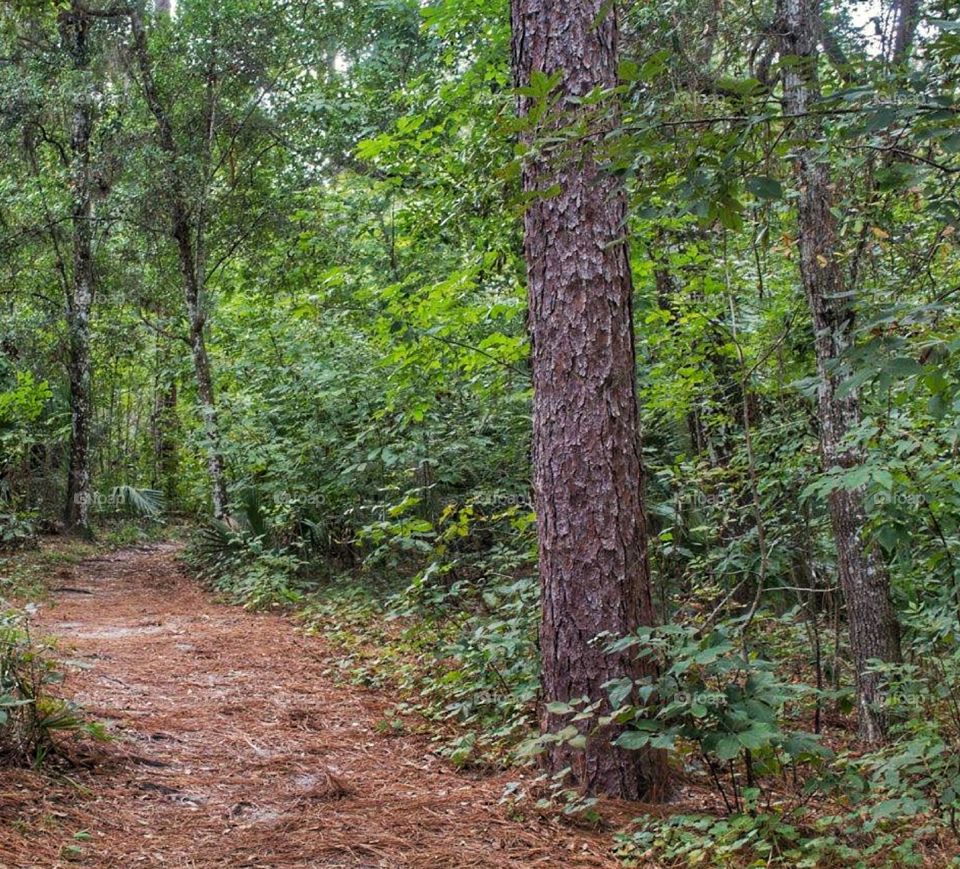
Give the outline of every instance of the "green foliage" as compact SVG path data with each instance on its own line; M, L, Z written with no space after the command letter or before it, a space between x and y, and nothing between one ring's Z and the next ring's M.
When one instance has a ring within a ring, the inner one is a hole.
M488 600L497 602L487 611L468 611L461 605L425 617L411 606L409 591L374 599L347 586L335 586L309 602L304 613L307 623L345 651L344 670L358 684L388 688L399 693L398 713L419 715L428 721L439 751L459 766L504 763L527 736L534 720L534 704L538 683L533 600L538 590L530 579L489 587Z
M886 706L894 720L893 732L896 738L889 744L850 763L863 783L859 786L869 793L871 804L867 813L867 829L907 815L924 816L932 829L940 823L960 835L957 813L960 809L960 720L957 709L960 698L960 654L950 638L941 632L945 626L952 634L956 616L943 616L933 605L927 612L911 614L915 629L923 619L925 630L917 630L910 663L875 666L885 676Z
M9 430L17 426L25 426L36 421L41 416L47 401L52 397L52 391L45 381L37 382L31 372L17 371L15 377L15 384L14 388L0 394L0 425Z
M109 498L109 502L121 508L125 508L137 515L151 519L158 519L162 513L164 504L163 492L151 489L140 489L126 484L112 488Z
M611 650L636 649L638 656L653 662L661 675L656 682L625 679L606 685L613 712L600 723L614 721L628 728L615 741L627 749L666 748L698 760L706 767L729 811L741 811L744 791L756 788L764 776L779 775L784 768L818 761L830 755L810 734L791 731L782 726L788 706L795 707L810 691L776 678L773 664L745 654L735 635L721 626L702 636L702 630L675 625L658 628L644 628L611 644Z
M295 605L301 601L303 595L296 589L298 572L304 563L291 551L271 546L266 542L267 533L256 534L248 521L246 528L235 531L223 522L213 520L198 531L191 543L186 558L197 570L198 576L209 581L213 587L236 602L253 609ZM253 524L259 524L255 515Z
M35 528L33 522L22 515L4 513L0 513L0 551L20 549L36 545Z
M96 297L91 324L94 489L112 508L94 511L112 543L159 535L161 516L202 517L188 554L203 579L229 599L252 607L303 606L307 623L343 648L343 670L364 685L389 686L401 698L386 733L425 718L442 751L463 766L509 760L535 728L538 684L536 546L530 487L530 357L524 289L522 165L532 152L561 155L584 131L558 97L560 73L537 73L522 92L533 99L532 120L516 120L508 5L498 0L363 0L302 10L297 4L190 0L170 22L147 16L148 48L178 154L163 152L131 62L127 19L98 16L89 29L89 68L81 77L63 55L56 4L16 3L0 19L0 135L6 147L0 189L5 304L0 312L0 548L18 548L18 563L2 565L4 594L40 593L56 560L20 550L61 517L71 428L64 301L72 279L71 117L80 84L97 89L90 169L96 179ZM960 408L958 139L956 2L931 8L906 62L890 58L887 16L865 25L857 3L824 7L823 40L841 50L820 58L817 141L783 112L780 73L797 65L778 44L774 4L619 4L622 40L618 87L584 98L611 119L592 147L627 187L639 387L655 608L664 627L612 640L659 664L656 680L607 686L627 748L659 747L714 799L711 813L652 821L621 843L624 860L801 865L912 861L908 815L937 837L955 826L960 585ZM881 555L903 623L905 665L885 672L894 741L881 751L848 752L852 680L828 502L839 490L862 495L866 514L861 540ZM852 323L850 350L820 371L798 266L799 146L830 170L839 259ZM208 435L198 404L169 199L174 179L185 187L230 501L224 522L208 522ZM863 460L823 468L815 396L825 375L860 412L845 444ZM544 118L557 121L549 140L519 146L517 136ZM566 810L596 809L574 793ZM571 719L598 711L567 703Z
M10 481L14 469L28 460L31 450L49 434L49 425L44 416L53 393L47 381L38 381L30 371L14 370L11 387L4 392L2 388L10 382L6 369L0 356L0 549L12 549L32 544L34 534L35 511L25 507L24 500Z
M912 616L917 637L915 664L884 665L887 713L894 719L890 744L870 750L832 754L807 735L780 733L779 721L772 726L765 741L753 738L756 725L770 722L770 707L796 691L757 692L750 699L735 683L734 690L698 695L700 709L674 694L651 722L632 711L631 727L620 740L629 747L652 744L666 731L680 746L680 757L691 757L681 744L694 743L708 764L714 759L710 775L716 786L735 796L725 801L727 816L682 814L639 818L635 829L618 837L618 853L628 866L653 857L664 865L739 865L757 860L773 866L872 865L924 865L924 847L949 831L956 836L960 793L956 713L960 674L956 652L936 630L956 621L937 616L933 611ZM735 652L718 636L691 643L688 632L661 628L641 640L650 656L670 647L671 657L663 661L665 675L692 688L709 688L710 675L724 683L733 674L740 678L743 661L722 662ZM781 781L787 771L794 786L784 793ZM742 769L749 748L752 770ZM656 635L675 636L669 643ZM612 685L611 694L624 686ZM742 766L734 771L733 759Z
M691 815L677 815L665 819L650 817L639 819L635 830L617 837L617 856L628 866L642 865L642 859L655 855L659 865L676 866L749 864L759 860L765 865L817 865L809 862L785 863L786 859L796 859L799 855L794 848L802 832L777 813L757 812L751 807L752 811L721 818Z
M76 706L51 694L51 689L63 681L63 675L51 644L35 642L29 631L26 613L6 610L0 613L0 764L41 763L56 747L56 739L59 733L83 733L103 738L102 726L87 720Z
M243 559L239 560L219 576L213 586L245 606L254 609L290 606L299 603L303 596L296 588L296 575L302 563L292 554L276 552L260 552L254 544L244 555Z
M638 818L634 830L617 836L617 855L627 867L643 866L645 861L655 857L658 865L667 867L760 865L774 867L869 866L924 866L922 851L909 831L899 836L873 831L867 836L857 815L831 815L823 817L807 817L801 810L785 811L777 807L760 809L754 804L748 811L721 818L707 815L676 814L668 818L649 816Z

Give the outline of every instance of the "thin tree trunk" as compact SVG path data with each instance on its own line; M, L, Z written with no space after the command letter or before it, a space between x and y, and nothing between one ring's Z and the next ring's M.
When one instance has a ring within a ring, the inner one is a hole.
M586 121L594 126L595 138L554 162L543 156L530 161L524 172L524 190L531 195L555 186L557 196L534 198L525 215L525 254L527 262L534 385L534 478L540 547L542 690L545 703L588 697L606 709L606 681L650 674L632 653L606 654L600 635L622 636L654 619L646 551L646 526L641 495L641 467L637 420L631 274L625 235L626 204L621 182L601 168L593 151L611 117L596 113ZM533 73L562 73L560 95L574 97L616 85L617 29L615 13L604 0L512 0L514 71L519 86L529 85ZM632 799L659 797L666 789L666 766L661 752L626 752L611 744L618 731L611 729L588 736L583 751L555 743L545 760L553 773L570 766L585 791ZM541 722L546 731L557 731L567 720L544 710ZM525 96L518 107L525 117L534 101Z
M895 5L895 28L893 51L893 62L897 64L902 63L907 58L912 46L920 15L920 0L896 0Z
M199 285L184 269L185 290L190 326L190 341L195 374L197 391L207 444L208 471L210 477L213 514L217 519L225 515L227 503L224 460L221 452L218 414L210 365L205 343L205 315L200 302Z
M90 318L95 292L95 274L93 248L93 184L90 149L95 108L89 82L87 38L90 20L75 6L61 14L59 23L62 42L72 60L73 68L79 79L75 96L70 136L71 213L73 257L72 285L67 295L66 313L69 351L68 367L71 417L71 431L64 519L67 530L86 535L91 534L89 510L92 499L90 437L92 414L92 379L90 349Z
M799 262L801 276L812 319L819 385L817 398L822 458L825 468L852 468L863 462L862 450L848 443L849 434L860 424L859 400L855 390L840 391L845 376L843 358L851 343L854 312L849 296L852 289L842 271L830 168L816 145L823 133L819 117L812 115L796 122L796 134L800 142L796 154L795 173L800 193L798 205ZM867 520L862 489L837 489L827 499L836 545L840 584L845 599L853 661L856 671L860 735L871 742L884 739L886 722L880 709L879 676L866 672L870 658L892 663L900 660L899 625L890 598L890 579L874 548L863 537ZM782 54L795 56L799 61L785 68L783 78L785 110L788 115L803 115L820 96L817 78L819 0L780 0L780 26L783 39Z
M161 99L153 74L146 34L139 8L133 8L130 16L136 57L141 76L141 83L146 102L155 119L160 146L168 156L171 171L170 211L172 236L176 244L188 316L190 341L200 412L204 428L213 515L220 519L227 513L227 495L224 458L222 454L218 414L205 335L206 317L202 297L201 261L194 243L194 227L191 219L190 198L176 165L179 153L168 114Z
M167 502L171 504L175 501L177 489L177 472L178 462L176 433L178 428L177 409L178 394L176 377L169 369L169 359L166 347L162 354L158 354L158 373L154 393L154 408L152 418L153 450L153 463L152 486L162 491Z

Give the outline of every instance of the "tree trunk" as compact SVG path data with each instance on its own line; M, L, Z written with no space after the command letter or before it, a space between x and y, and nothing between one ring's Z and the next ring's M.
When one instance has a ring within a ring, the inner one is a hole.
M855 390L839 391L845 376L844 355L851 343L854 312L850 299L851 290L841 267L832 183L829 167L816 145L823 132L818 115L803 117L820 96L817 78L819 0L780 0L780 26L783 39L782 54L796 57L798 62L785 68L783 75L785 113L797 116L795 172L800 194L798 206L799 268L812 319L819 385L817 396L821 452L825 468L852 468L863 462L862 450L848 443L848 436L860 423L859 399ZM840 584L846 603L852 656L856 671L860 735L872 742L884 738L885 718L879 708L879 678L865 671L870 658L892 663L900 660L899 625L890 598L890 579L874 548L863 537L867 520L862 489L834 491L827 500L836 546Z
M524 169L524 191L531 194L556 186L557 196L534 198L525 215L525 254L527 262L534 391L534 479L540 548L542 689L544 703L588 698L606 705L605 682L622 677L639 678L648 673L632 653L607 654L599 634L622 635L654 620L647 560L637 419L631 275L625 233L626 207L622 183L602 169L593 150L612 118L598 111L586 119L594 135L554 162L540 155ZM560 96L573 97L616 85L617 29L615 13L604 0L512 0L514 71L519 86L529 85L533 73L561 73ZM611 744L618 732L611 728L588 737L583 751L555 744L545 760L552 773L570 766L585 791L632 799L659 797L667 787L663 753L623 751ZM548 732L567 724L561 717L544 712L541 723ZM534 100L522 97L518 109L526 117Z
M177 471L178 467L177 434L178 427L177 410L178 391L176 377L166 371L166 365L162 364L162 371L155 388L155 399L152 420L152 428L154 455L152 486L162 491L168 504L173 504L177 494Z
M901 63L906 60L911 49L918 22L920 17L920 5L919 0L899 0L894 4L895 20L895 29L893 51L893 63Z
M225 515L227 503L224 460L221 449L218 414L210 365L205 342L205 313L202 309L198 281L183 267L185 293L190 326L190 340L198 398L207 446L208 471L210 478L213 515L219 519Z
M200 413L204 428L213 515L221 519L227 512L227 494L224 459L222 455L218 413L205 337L206 316L202 298L203 286L201 260L193 240L202 236L191 219L190 199L183 178L178 169L179 151L173 135L173 129L154 79L146 34L140 10L134 6L130 14L133 42L145 100L156 122L159 144L168 157L171 171L170 209L172 237L176 243L190 328L190 341Z
M67 293L66 308L69 353L68 366L71 419L71 429L64 522L68 531L90 536L89 508L92 500L90 438L92 411L92 378L90 352L90 318L95 292L95 274L93 248L93 184L90 149L95 105L89 82L87 34L90 22L81 10L72 7L61 14L59 24L63 46L72 59L73 69L79 77L74 103L70 137L71 213L73 259L72 282Z

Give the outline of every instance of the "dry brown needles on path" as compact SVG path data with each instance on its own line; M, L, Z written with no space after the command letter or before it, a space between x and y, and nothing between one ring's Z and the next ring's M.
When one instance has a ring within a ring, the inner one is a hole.
M613 866L609 834L584 831L532 813L518 819L499 801L512 774L478 777L454 770L418 736L378 734L388 699L334 681L327 675L336 657L319 638L305 636L281 616L251 613L216 603L181 572L170 544L120 551L79 564L40 614L41 628L61 637L65 653L91 666L71 675L66 689L92 714L106 720L117 739L56 785L32 772L0 772L0 867L90 867L604 867Z

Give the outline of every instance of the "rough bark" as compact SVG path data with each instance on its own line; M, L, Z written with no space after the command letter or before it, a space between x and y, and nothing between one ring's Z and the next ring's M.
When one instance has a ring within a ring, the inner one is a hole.
M542 687L544 704L586 697L605 702L604 682L625 676L639 679L645 672L632 653L606 654L599 634L623 635L654 620L646 550L637 413L631 277L625 233L626 204L621 182L603 169L593 151L611 115L597 112L587 119L594 132L569 154L532 158L524 170L524 190L534 197L525 214L525 248L529 293L529 326L533 346L534 428L533 466L540 549ZM563 99L616 85L617 31L615 12L602 0L512 0L514 74L520 86L529 84L532 72L562 73L559 91ZM666 785L665 760L660 752L627 752L612 746L615 730L589 736L583 751L556 744L546 757L547 766L555 772L569 766L586 791L633 799L662 795ZM552 732L568 722L544 711L542 726ZM531 108L531 98L520 98L519 112L525 116ZM534 195L556 185L559 194L546 198ZM533 142L537 131L525 134Z
M895 4L895 27L893 51L893 63L902 63L910 53L920 16L920 0L899 0Z
M176 245L189 324L189 335L200 413L204 428L213 515L218 519L226 515L227 499L225 464L222 453L218 414L209 357L206 347L206 314L203 302L202 258L193 239L202 239L202 228L197 227L192 217L191 200L183 178L177 168L180 155L169 116L155 81L142 15L138 8L131 9L131 25L135 58L138 66L145 100L155 120L159 144L168 157L171 170L169 201L172 237Z
M823 134L819 115L804 116L820 96L817 78L819 0L781 0L779 14L783 54L797 58L799 62L786 66L783 75L785 113L798 116L794 124L798 145L795 152L795 175L799 189L798 214L799 269L811 316L818 375L817 401L822 459L825 468L853 468L863 461L862 451L848 441L850 433L861 422L857 391L839 389L846 376L844 356L851 343L854 314L851 298L853 289L841 265L837 221L833 211L834 191L829 164L817 145ZM836 490L829 496L828 506L837 552L839 578L847 610L851 650L857 680L860 735L871 742L884 738L885 722L879 703L879 678L865 671L870 658L892 663L900 660L899 625L891 602L889 577L873 546L863 536L867 520L863 490Z
M162 382L157 383L152 421L154 450L154 468L152 480L152 486L163 491L166 502L171 503L176 500L178 467L177 434L178 427L177 408L178 393L176 378L172 375L164 375Z
M91 162L91 141L94 123L95 101L89 77L88 18L78 7L74 6L60 14L59 25L62 45L70 57L77 78L70 132L71 221L73 258L72 278L66 300L66 319L68 335L68 364L71 428L64 521L67 530L86 535L90 534L89 512L92 499L90 440L92 409L92 379L90 349L90 318L95 292L95 273L93 248L94 184Z

